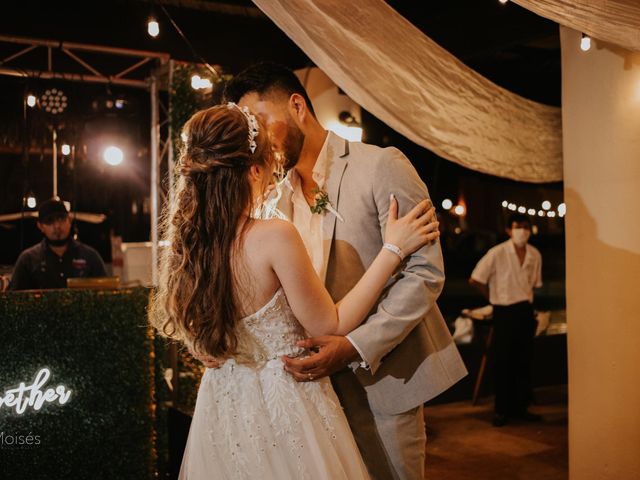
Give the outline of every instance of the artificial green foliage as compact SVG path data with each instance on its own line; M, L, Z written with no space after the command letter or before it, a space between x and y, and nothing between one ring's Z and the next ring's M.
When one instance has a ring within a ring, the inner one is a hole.
M0 295L0 353L0 395L22 382L31 383L36 373L44 366L52 370L48 386L65 385L72 392L69 402L64 405L45 403L40 411L27 410L22 416L5 406L0 407L0 431L5 435L40 436L39 445L21 446L0 445L0 477L22 479L127 479L138 480L155 478L157 470L157 441L166 442L166 434L157 431L155 390L163 384L157 377L161 368L154 351L154 337L145 317L149 290L142 288L111 291L74 290L56 290L37 292L8 292Z

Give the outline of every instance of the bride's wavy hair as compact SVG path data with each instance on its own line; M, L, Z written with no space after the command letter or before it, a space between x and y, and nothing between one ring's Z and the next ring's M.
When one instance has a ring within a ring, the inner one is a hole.
M250 148L248 118L235 106L219 105L197 112L185 124L182 137L184 143L176 169L177 175L173 200L163 211L160 229L162 239L169 241L160 254L159 283L150 303L149 313L150 323L164 335L184 342L195 351L221 357L233 353L237 346L235 326L240 314L237 284L231 259L233 253L241 244L248 225L247 214L252 208L252 193L247 172L253 164L268 167L271 161L271 150L266 132L262 127L255 138L256 146L253 154Z

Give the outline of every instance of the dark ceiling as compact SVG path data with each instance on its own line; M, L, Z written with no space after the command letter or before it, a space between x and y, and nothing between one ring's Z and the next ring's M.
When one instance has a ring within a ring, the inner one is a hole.
M24 0L3 6L3 13L0 17L0 34L88 43L170 53L173 58L189 61L196 60L192 52L171 25L157 3L162 4L193 45L196 51L210 63L219 65L233 73L256 61L268 59L279 61L293 68L305 67L311 62L300 49L248 0L162 0L155 2L140 0L66 1L60 2ZM448 0L439 2L419 0L393 0L388 3L425 33L468 65L502 86L533 100L555 105L560 104L560 51L557 25L511 3L504 5L497 0ZM162 34L153 40L146 32L146 20L153 10L160 21ZM0 44L0 53L3 57L17 50L16 46Z

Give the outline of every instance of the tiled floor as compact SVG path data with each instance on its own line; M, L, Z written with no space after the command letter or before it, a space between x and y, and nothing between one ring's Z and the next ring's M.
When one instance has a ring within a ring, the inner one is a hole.
M426 468L426 480L564 480L568 478L567 399L565 386L536 390L536 404L530 410L544 416L545 421L541 424L511 423L498 429L491 425L493 411L492 398L481 399L477 406L472 406L470 401L427 407L425 413L428 436Z

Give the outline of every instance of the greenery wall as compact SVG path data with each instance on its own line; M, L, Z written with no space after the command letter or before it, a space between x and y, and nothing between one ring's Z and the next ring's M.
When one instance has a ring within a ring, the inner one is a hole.
M112 291L56 290L37 292L8 292L0 295L0 397L4 396L7 389L17 387L21 381L30 386L41 367L50 368L51 376L45 388L62 384L72 391L70 399L65 405L45 403L40 411L29 409L19 416L14 409L0 403L0 469L2 478L57 479L127 479L138 480L155 478L158 471L158 445L162 446L160 457L165 458L166 433L157 427L156 389L162 389L161 368L154 351L164 343L156 341L146 321L146 312L149 290L142 288Z

